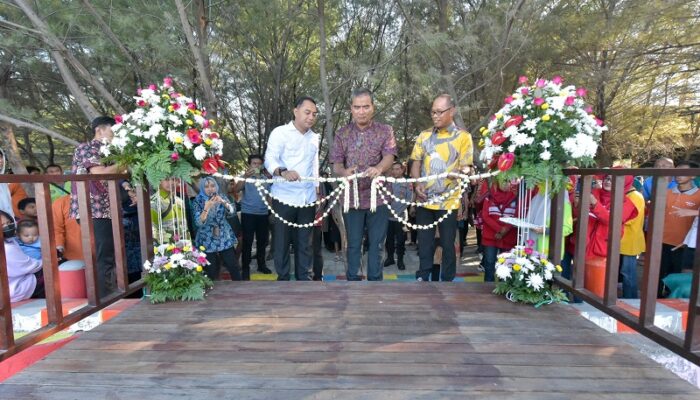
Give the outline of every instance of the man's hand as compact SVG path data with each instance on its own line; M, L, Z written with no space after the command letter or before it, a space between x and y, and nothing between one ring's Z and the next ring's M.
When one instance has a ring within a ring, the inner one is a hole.
M698 216L699 211L694 209L687 209L674 206L671 208L675 209L670 213L678 217L694 217Z
M419 201L423 202L427 200L427 195L425 189L425 184L421 182L417 183L416 182L415 188L416 196Z
M357 167L355 166L353 167L352 167L344 169L343 174L342 176L347 177L352 175L356 173Z
M257 171L256 168L251 168L253 167L249 168L248 168L244 174L244 177L247 178L252 177L250 176L256 175Z
M288 181L296 181L300 180L300 175L295 171L291 170L287 170L282 172L281 176Z
M364 172L365 176L369 178L374 178L380 175L381 175L381 171L378 168L374 167L368 167Z

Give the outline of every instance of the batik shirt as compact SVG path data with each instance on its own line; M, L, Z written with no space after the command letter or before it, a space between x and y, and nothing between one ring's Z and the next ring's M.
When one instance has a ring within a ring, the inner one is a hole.
M330 163L342 163L345 168L357 167L356 173L363 172L369 167L377 165L385 155L397 155L397 148L393 130L391 126L372 121L366 129L361 129L353 122L337 131L329 158ZM370 209L371 187L371 179L361 177L358 181L359 191L359 209ZM381 194L377 198L377 205L384 204ZM351 208L354 203L353 191L351 191Z
M75 151L71 168L72 174L81 175L89 174L90 168L101 165L100 149L103 143L97 139L86 143L80 144ZM105 181L96 180L88 182L90 202L92 214L92 218L111 218L110 211L109 192ZM70 217L74 219L79 219L77 191L77 183L71 186L71 198Z
M471 137L468 132L453 124L446 128L425 130L418 137L410 157L413 160L421 161L421 176L437 175L446 172L453 172L457 173L464 168L472 165L473 157L473 147ZM426 182L425 186L428 199L433 199L457 186L457 180L437 179ZM442 203L425 206L429 209L438 210L458 209L460 205L459 191L457 191Z

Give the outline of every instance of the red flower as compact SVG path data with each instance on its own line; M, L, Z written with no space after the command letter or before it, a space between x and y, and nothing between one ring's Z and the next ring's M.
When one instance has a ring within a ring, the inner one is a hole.
M489 170L493 170L497 168L498 166L498 158L495 158L495 157L489 162L488 167Z
M187 106L188 109L193 111L197 108L195 103L193 101L191 104L190 102Z
M144 107L148 104L143 100L138 100L137 105L140 107Z
M198 144L202 142L202 139L200 133L197 129L192 128L187 130L187 135L190 141L194 144Z
M119 124L121 124L123 121L123 119L121 115L115 115L114 118L115 122Z
M215 157L211 157L206 159L202 162L202 168L205 172L209 174L213 174L217 172L220 166L220 161Z
M172 250L173 254L176 254L181 253L181 249L177 247Z
M218 139L220 137L218 133L216 132L210 132L209 134L209 138L212 139Z
M506 137L503 135L503 131L497 131L491 138L492 145L493 144L497 146L501 144L506 141Z
M171 104L173 105L172 106L174 110L178 110L180 108L180 104L176 102Z
M515 155L512 153L504 153L499 157L498 162L498 169L502 172L504 172L508 170L513 166L515 158Z
M507 128L513 126L519 126L522 122L524 118L520 115L516 115L518 116L513 116L507 121L506 122L504 126Z
M174 161L180 160L178 159L180 158L178 153L177 152L173 152L170 157L172 157L170 158Z

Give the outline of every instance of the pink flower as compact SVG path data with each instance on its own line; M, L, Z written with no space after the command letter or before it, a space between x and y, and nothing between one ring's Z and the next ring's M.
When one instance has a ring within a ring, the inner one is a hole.
M533 253L533 249L529 247L526 247L524 250L525 254L530 255Z
M148 104L143 100L139 100L137 103L138 106L140 107L144 107Z
M590 114L594 111L590 105L588 106L583 110L587 113Z
M512 96L509 96L505 98L504 101L507 104L511 104L513 100L514 100Z
M177 247L172 250L173 254L176 254L181 253L181 249Z
M203 265L206 264L207 260L205 256L199 256L197 259L197 261L198 263Z
M531 247L534 246L535 242L533 239L528 239L526 242L527 246Z
M157 86L154 84L150 84L149 87L150 90L155 90L153 91L157 90Z
M522 85L523 84L527 84L528 80L527 76L520 76L518 79L518 83Z
M180 104L176 102L172 104L174 110L178 110L180 108Z
M189 139L193 144L197 144L201 143L202 139L200 133L197 129L192 128L188 130L187 130L186 134Z
M540 106L543 104L544 104L545 100L543 98L537 97L536 97L533 102L534 105L539 107Z
M587 95L587 91L585 88L581 87L576 89L576 95L580 97L584 97Z
M527 96L529 93L529 88L526 87L521 89L521 94L525 96Z
M218 139L220 137L218 133L216 132L210 132L209 134L209 138L212 139Z
M210 124L208 120L205 119L202 125L204 129L205 128L208 128Z
M121 124L123 121L123 117L120 115L115 115L114 118L115 122L119 124Z
M201 115L204 117L206 117L207 113L207 111L205 110L203 110Z
M566 106L570 106L574 105L575 98L571 96L570 96L566 98L564 103Z
M520 115L515 115L517 116L513 116L506 121L504 125L505 129L511 126L518 126L523 122L524 118L524 117Z
M175 161L179 160L180 157L178 153L177 152L173 152L170 157L171 157L172 160Z
M173 238L175 242L178 242L180 240L180 236L178 234L174 234Z
M559 85L563 82L563 78L562 77L557 75L552 78L552 82L555 84Z
M197 108L195 103L194 102L187 104L187 108L190 110L194 110L193 111Z
M139 95L139 97L142 93L142 88L138 88L137 91L137 95Z
M174 80L170 77L165 77L163 80L163 86L167 88L172 87L173 81Z
M493 115L489 118L492 120L496 120L497 119L495 115Z
M540 78L540 79L537 80L535 84L537 86L535 87L541 88L545 86L546 85L546 81L545 80Z
M596 117L595 120L597 125L599 126L603 126L604 123L603 120L600 119Z

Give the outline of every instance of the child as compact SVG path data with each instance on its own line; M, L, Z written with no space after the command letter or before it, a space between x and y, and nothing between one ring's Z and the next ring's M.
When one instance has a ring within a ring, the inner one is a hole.
M20 212L20 220L30 220L37 221L37 213L35 199L36 198L30 197L21 200L18 204L18 208Z
M17 227L17 241L21 249L27 256L41 261L41 245L39 235L39 228L37 222L33 220L26 219L18 222Z

